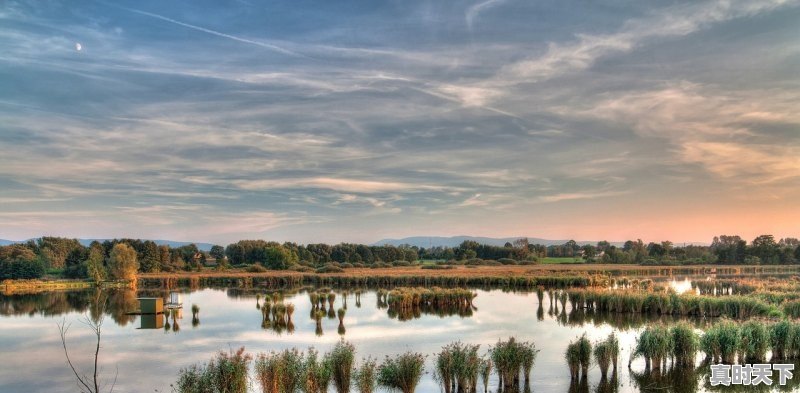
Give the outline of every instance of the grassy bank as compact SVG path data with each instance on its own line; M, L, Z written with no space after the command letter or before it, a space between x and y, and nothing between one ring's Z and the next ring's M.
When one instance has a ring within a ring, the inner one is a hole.
M92 288L97 286L95 282L86 280L5 280L0 283L0 290L4 295L21 294L52 291L74 290ZM105 282L100 285L103 288L112 288L129 287L131 283L123 282Z

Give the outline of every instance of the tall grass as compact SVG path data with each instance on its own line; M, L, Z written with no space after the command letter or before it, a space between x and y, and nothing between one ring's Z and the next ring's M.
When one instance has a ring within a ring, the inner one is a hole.
M649 326L642 332L637 340L635 349L632 358L644 357L647 369L654 368L660 370L662 365L673 353L673 343L672 336L668 328L662 325L657 325L653 326Z
M480 368L480 374L482 382L484 386L484 393L488 393L488 383L493 367L493 362L489 359L481 359Z
M326 361L330 366L334 386L338 393L347 393L350 389L351 379L354 366L355 350L353 345L344 341L340 341L336 345L326 356Z
M782 320L772 325L769 329L770 342L771 346L773 360L783 360L788 358L792 354L793 328L792 323L786 320Z
M570 342L567 347L565 351L565 359L569 368L570 372L571 379L574 380L578 379L580 375L580 350L578 342Z
M304 393L327 393L331 378L331 363L325 359L320 359L318 353L314 348L310 348L305 357L302 368L302 381L299 386Z
M481 361L477 353L479 346L477 345L462 344L461 342L456 342L443 347L441 352L436 355L435 365L436 369L436 377L442 385L446 393L457 392L474 392L476 389L478 375L480 371Z
M376 371L377 365L375 360L371 358L363 359L360 366L354 371L354 385L357 392L362 393L374 393L376 389Z
M660 315L670 315L712 317L723 317L745 319L756 316L768 316L779 315L780 311L774 306L752 296L728 296L724 297L700 296L689 294L661 293L626 290L570 289L568 293L573 302L573 307L605 312L628 313L646 313Z
M736 355L741 345L741 336L738 325L731 321L723 321L706 330L700 340L700 347L706 354L707 359L711 360L716 363L720 361L727 364L733 364L736 358Z
M609 368L613 362L613 370L616 371L617 367L617 362L619 351L619 343L616 336L613 332L604 340L599 342L594 345L594 355L595 361L600 369L601 374L601 378L605 378Z
M757 363L766 361L766 354L770 346L770 336L767 327L762 323L758 321L748 321L740 326L740 330L741 340L740 345L742 354L747 361L753 363Z
M251 355L245 354L245 349L242 347L236 351L220 352L205 365L195 365L181 370L175 388L178 393L203 393L208 392L231 393L246 393L248 388L248 381L247 376L249 364L252 359Z
M682 322L671 328L672 346L672 357L674 365L678 367L694 367L696 355L699 349L700 345L699 337L692 327L688 323Z
M504 390L518 388L520 385L520 374L524 372L525 381L529 380L530 366L531 368L539 351L535 347L534 343L524 342L518 342L513 336L506 341L500 341L490 349L490 357L500 379L500 384Z
M393 358L387 357L384 361L378 368L378 373L377 380L378 384L389 389L395 389L399 390L403 393L413 393L420 380L424 370L424 356L418 353L411 352L407 352Z
M301 386L305 385L303 380L305 368L305 363L302 355L297 349L288 349L281 352L272 352L268 354L260 354L255 361L255 373L256 379L261 387L263 393L283 393L296 392Z

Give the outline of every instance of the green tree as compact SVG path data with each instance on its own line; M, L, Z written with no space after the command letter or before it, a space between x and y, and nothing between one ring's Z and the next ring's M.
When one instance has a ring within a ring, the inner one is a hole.
M218 245L213 245L209 251L209 255L217 260L218 264L220 260L224 258L225 254L225 250L222 246Z
M109 271L110 275L113 279L131 281L136 279L138 268L138 264L136 252L131 246L123 243L117 243L112 249L109 258Z
M148 240L143 243L142 248L142 256L140 262L140 268L142 272L156 272L160 271L160 258L158 245L154 242Z
M67 256L65 262L64 276L70 278L86 278L87 274L85 262L88 257L89 250L82 246L73 249Z
M99 244L93 244L90 248L88 258L85 262L86 271L88 277L97 283L103 282L106 278L106 270L104 263L105 256L103 247Z

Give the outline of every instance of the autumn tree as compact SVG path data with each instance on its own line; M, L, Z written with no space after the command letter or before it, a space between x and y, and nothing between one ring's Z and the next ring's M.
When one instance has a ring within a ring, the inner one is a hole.
M136 252L132 247L124 243L117 243L112 249L108 261L110 275L113 279L130 281L135 280L139 266L138 264Z

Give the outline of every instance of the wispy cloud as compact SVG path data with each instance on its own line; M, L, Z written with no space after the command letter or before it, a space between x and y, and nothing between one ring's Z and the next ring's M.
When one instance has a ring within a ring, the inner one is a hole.
M225 38L242 43L253 45L280 53L293 56L304 56L300 54L276 45L228 34L210 29L183 22L161 15L137 9L117 6L128 11L160 20L191 29L220 37Z
M472 30L474 25L475 21L479 15L487 10L497 6L505 2L507 0L486 0L468 7L465 13L465 20L469 30Z

